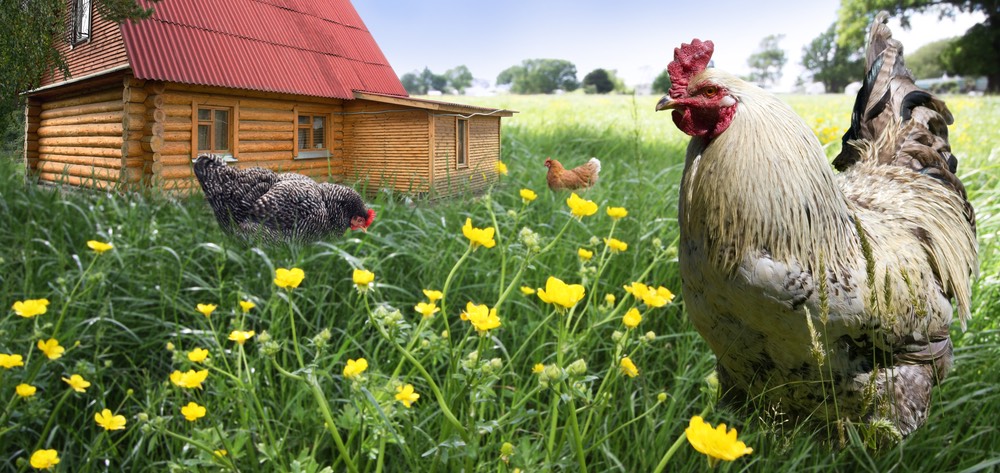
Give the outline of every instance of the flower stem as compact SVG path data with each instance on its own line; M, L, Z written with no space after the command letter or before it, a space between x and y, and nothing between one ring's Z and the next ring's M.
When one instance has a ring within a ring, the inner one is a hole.
M664 455L654 469L654 473L660 473L664 471L669 461L686 438L686 432L682 432ZM711 404L708 404L703 410L699 416L704 417L711 409Z
M574 438L574 444L579 465L579 471L585 473L587 472L585 451L583 447L583 436L582 438L577 417L576 408L574 399L571 393L569 400L569 418L570 426L573 432Z
M444 416L461 434L463 438L467 437L468 433L466 429L450 410L444 397L435 381L420 362L394 340L380 323L374 319L372 312L369 306L367 294L366 293L364 300L369 321L377 330L382 337L387 341L406 359L417 368L431 389Z
M300 350L296 331L294 306L289 293L288 301L289 303L289 318L292 335L293 345L300 369L305 367L304 360Z
M353 473L357 473L358 469L354 464L346 447L340 435L331 413L328 403L316 377L314 373L309 373L304 380L310 387L313 395L319 407L327 428L333 438L341 458L347 466L348 470Z

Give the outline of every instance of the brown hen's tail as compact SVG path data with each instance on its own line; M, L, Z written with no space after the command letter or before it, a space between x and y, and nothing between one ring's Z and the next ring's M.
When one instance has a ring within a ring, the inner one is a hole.
M951 154L947 126L953 123L953 116L943 101L915 85L912 74L904 65L902 44L894 39L887 25L888 12L879 12L871 26L866 54L866 74L854 106L850 127L843 137L842 150L832 163L838 170L844 171L860 160L877 159L878 163L905 167L934 178L953 189L965 198L967 193L956 175L958 160ZM862 146L864 140L868 145Z

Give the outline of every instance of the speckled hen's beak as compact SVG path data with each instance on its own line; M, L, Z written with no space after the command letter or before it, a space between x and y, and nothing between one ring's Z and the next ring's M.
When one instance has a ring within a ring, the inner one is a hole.
M657 104L655 110L660 111L675 108L677 103L668 95L664 95L661 99Z

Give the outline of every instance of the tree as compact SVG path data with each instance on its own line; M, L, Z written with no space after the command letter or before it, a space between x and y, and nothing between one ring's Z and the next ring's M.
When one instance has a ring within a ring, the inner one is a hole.
M57 71L68 74L64 59L53 46L67 37L67 23L69 2L62 0L0 0L0 24L5 25L5 32L0 35L0 129L4 136L18 136L18 148L23 137L23 114L16 113L23 108L23 97L19 94L37 87L44 75ZM94 3L99 14L113 21L119 22L129 19L145 18L152 14L152 10L141 7L133 0L101 0Z
M913 52L908 54L905 59L905 64L911 71L914 77L918 79L933 78L938 78L949 72L953 73L954 71L946 59L956 47L955 42L959 39L957 37L939 40L925 45Z
M668 70L664 69L654 80L652 84L652 91L655 93L667 94L671 86L671 81Z
M426 67L421 73L408 73L400 78L402 84L407 93L413 95L426 95L432 90L443 92L446 91L448 80L444 75L439 75L434 73Z
M908 28L910 14L936 11L940 17L951 17L961 12L982 12L986 17L985 21L973 27L953 45L953 49L945 51L946 61L950 61L955 73L965 75L985 75L988 80L988 90L1000 93L1000 61L996 61L1000 54L1000 1L996 0L841 0L841 6L838 12L838 43L849 48L859 47L864 44L866 29L879 11L888 10L892 16L899 16L903 28Z
M836 39L836 24L834 23L823 33L803 48L802 66L811 73L813 80L823 82L826 92L841 92L849 83L861 79L863 75L863 58L861 50L850 51L844 47L838 46Z
M615 90L615 85L608 71L602 68L599 68L592 71L585 76L582 82L582 86L590 93L591 89L594 93L605 94Z
M465 65L461 65L454 68L447 70L444 75L447 80L448 86L453 91L458 94L464 94L465 89L471 86L473 81L473 75Z
M512 93L525 94L549 94L558 89L571 92L580 86L576 78L576 66L569 61L554 59L526 59L519 65L510 67L501 72L497 78L497 85L503 85L510 84Z
M784 35L769 35L762 39L758 47L758 50L748 58L748 64L751 68L750 81L766 86L775 84L780 80L782 73L782 69L787 61L785 53L780 47L779 43L784 37Z

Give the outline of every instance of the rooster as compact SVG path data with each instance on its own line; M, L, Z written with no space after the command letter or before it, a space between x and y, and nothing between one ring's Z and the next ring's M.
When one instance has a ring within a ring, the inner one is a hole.
M365 231L375 218L375 211L367 208L360 195L349 187L328 183L318 183L308 177L293 173L278 173L262 168L237 169L226 165L220 156L200 155L194 163L194 172L221 227L226 232L249 240L260 239L266 242L317 240L329 234L340 236L348 229Z
M576 190L588 188L596 184L601 168L601 163L596 157L592 157L588 162L567 171L560 162L551 158L546 159L544 165L548 168L547 177L547 183L549 188L554 191L559 190Z
M709 41L681 45L668 67L672 85L655 110L671 110L675 126L692 137L687 150L679 202L679 258L686 308L691 321L715 353L723 404L776 409L792 419L864 422L893 439L907 436L927 420L932 388L949 372L953 357L949 330L955 310L963 331L970 316L971 281L978 271L975 219L947 140L947 126L953 119L945 103L917 87L903 63L902 45L890 35L885 12L878 14L869 31L864 84L858 96L842 153L834 162L841 173L834 174L814 133L787 105L762 90L730 74L707 67L715 46Z

